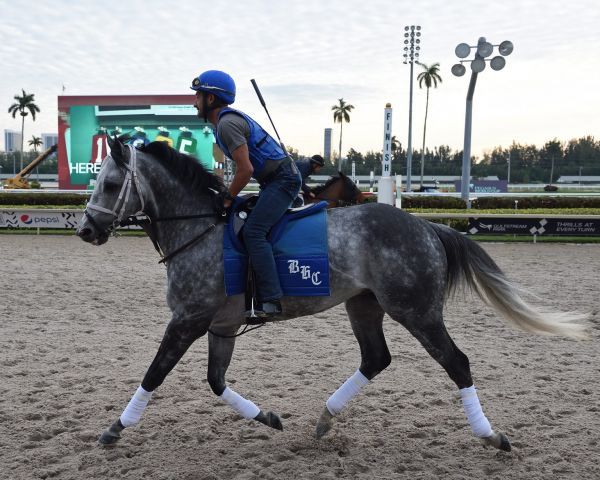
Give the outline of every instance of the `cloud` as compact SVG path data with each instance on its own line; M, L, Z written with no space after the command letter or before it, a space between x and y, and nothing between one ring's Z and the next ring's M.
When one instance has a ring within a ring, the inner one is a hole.
M319 104L325 101L330 101L333 103L339 98L343 98L347 99L358 98L364 99L370 97L367 86L347 84L321 84L296 83L292 84L284 84L268 85L264 87L260 87L265 99L272 98L281 103L298 104L308 105L313 104Z

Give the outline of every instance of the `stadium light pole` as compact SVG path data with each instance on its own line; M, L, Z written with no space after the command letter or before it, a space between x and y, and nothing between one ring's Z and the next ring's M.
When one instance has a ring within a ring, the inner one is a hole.
M507 40L497 45L493 45L486 41L485 37L480 37L476 46L470 46L466 43L462 43L456 46L455 53L457 57L464 59L470 55L471 49L475 49L475 57L471 60L460 60L460 63L453 65L451 69L452 74L459 77L465 74L466 69L462 63L467 62L471 63L470 67L472 71L466 100L465 127L461 184L461 198L465 201L467 208L471 208L469 197L470 187L471 140L472 118L472 104L473 96L478 74L484 70L486 65L486 58L493 53L494 47L498 47L499 55L490 59L490 67L494 70L501 70L506 64L504 57L511 54L513 50L513 43Z
M420 46L421 26L417 25L404 26L405 32L403 62L405 64L410 64L410 80L409 103L408 141L407 152L406 190L407 192L411 191L412 157L412 108L413 86L413 76L414 62L418 61Z

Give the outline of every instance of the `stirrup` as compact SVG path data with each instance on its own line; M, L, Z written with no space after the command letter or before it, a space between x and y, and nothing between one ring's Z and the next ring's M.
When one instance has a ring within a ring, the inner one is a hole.
M259 303L255 309L253 302L251 309L245 312L246 319L253 321L258 320L259 322L263 319L274 317L282 314L282 309L281 304L279 300L272 300L274 301L263 302Z

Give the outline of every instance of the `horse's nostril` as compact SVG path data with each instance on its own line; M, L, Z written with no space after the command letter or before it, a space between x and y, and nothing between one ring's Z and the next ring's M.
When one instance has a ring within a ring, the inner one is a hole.
M77 231L77 235L82 238L90 235L92 232L90 228L82 228L84 229L80 229Z

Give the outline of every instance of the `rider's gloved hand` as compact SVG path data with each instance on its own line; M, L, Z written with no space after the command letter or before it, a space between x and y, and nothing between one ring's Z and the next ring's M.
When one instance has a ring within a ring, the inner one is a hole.
M215 204L215 209L217 213L221 216L226 217L234 199L226 188L217 194Z

